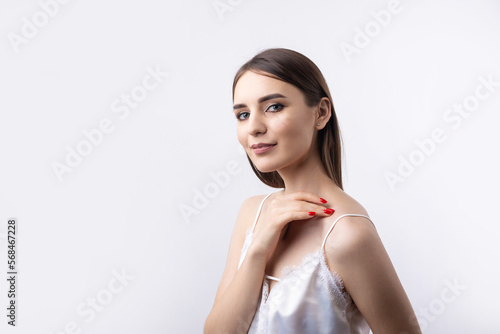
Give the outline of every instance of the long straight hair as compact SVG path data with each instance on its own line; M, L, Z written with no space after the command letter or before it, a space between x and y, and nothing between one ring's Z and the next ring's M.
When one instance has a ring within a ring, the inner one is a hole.
M235 86L242 75L247 71L251 71L281 80L295 86L304 93L306 104L310 107L318 105L322 97L326 97L330 100L331 108L331 117L323 129L319 130L317 143L320 154L321 162L328 176L343 190L341 165L342 151L341 135L329 88L320 70L309 58L298 52L283 48L271 48L260 52L240 67L234 78L232 90L233 102ZM255 166L247 154L247 158L253 171L262 182L273 188L285 188L285 183L277 171L262 173Z

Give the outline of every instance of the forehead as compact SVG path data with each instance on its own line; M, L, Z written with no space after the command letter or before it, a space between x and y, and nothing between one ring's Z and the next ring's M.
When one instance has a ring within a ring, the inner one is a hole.
M248 100L249 101L256 100L261 97L273 93L280 93L288 97L300 95L301 91L293 85L278 79L270 77L266 75L260 74L250 71L246 71L240 78L235 86L234 97L234 103L244 103Z

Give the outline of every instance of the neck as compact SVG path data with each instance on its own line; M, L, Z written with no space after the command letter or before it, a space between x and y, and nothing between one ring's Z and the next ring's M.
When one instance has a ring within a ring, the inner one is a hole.
M322 197L333 192L342 191L333 180L329 178L322 164L317 150L311 150L313 151L310 156L306 156L277 171L285 183L285 188L282 194L286 194L298 191L307 191Z

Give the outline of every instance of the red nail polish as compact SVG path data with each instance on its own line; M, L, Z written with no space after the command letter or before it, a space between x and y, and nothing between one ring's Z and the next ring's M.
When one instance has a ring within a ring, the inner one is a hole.
M335 210L328 208L326 209L324 209L323 212L327 214L333 214L331 213L335 212Z
M309 212L307 213L311 216L313 216L317 213L313 212Z
M327 203L327 201L325 199L321 198L320 197L320 201L323 203Z

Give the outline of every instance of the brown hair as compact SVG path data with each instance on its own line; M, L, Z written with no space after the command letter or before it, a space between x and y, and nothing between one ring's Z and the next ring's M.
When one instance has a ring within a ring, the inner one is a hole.
M341 151L342 149L340 131L330 92L327 84L320 70L309 58L298 52L289 49L281 48L271 48L260 52L240 67L234 78L232 90L233 98L236 84L242 75L247 71L251 71L272 77L294 85L304 93L306 104L310 107L315 106L320 102L321 98L326 97L330 100L331 106L331 116L325 127L318 132L318 147L322 164L328 176L342 189ZM285 183L277 171L262 173L257 169L247 154L247 158L254 172L261 181L267 185L274 188L285 188Z

